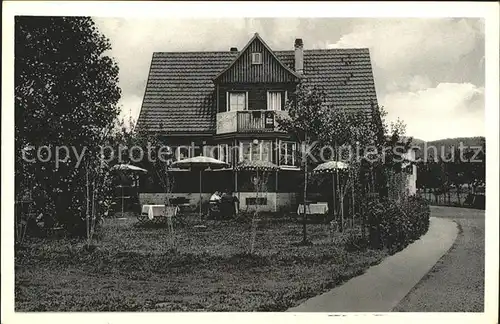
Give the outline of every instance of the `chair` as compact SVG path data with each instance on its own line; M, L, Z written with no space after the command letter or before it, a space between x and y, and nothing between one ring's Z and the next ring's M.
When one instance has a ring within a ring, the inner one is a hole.
M220 206L220 202L215 200L212 200L210 201L209 202L208 217L211 218L215 218L219 216L220 216L221 212Z

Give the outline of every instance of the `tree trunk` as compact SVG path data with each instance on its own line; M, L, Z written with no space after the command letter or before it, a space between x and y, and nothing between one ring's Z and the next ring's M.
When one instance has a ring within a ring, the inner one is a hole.
M359 179L360 183L360 212L362 224L362 238L366 240L366 228L367 226L366 213L368 209L364 208L369 205L366 203L370 201L367 198L367 193L364 180L364 170L363 173L360 173Z
M356 214L355 205L355 190L354 186L355 182L354 175L352 181L351 179L351 183L352 207L352 222L351 226L354 227L355 219L355 212Z
M87 246L89 246L90 235L89 222L89 215L90 203L89 198L90 200L89 185L88 166L86 168L86 226L87 242Z
M344 193L342 187L342 183L340 183L339 188L340 206L341 210L340 215L340 229L339 227L340 232L343 232L344 228ZM338 169L337 172L337 179L338 177Z
M302 219L303 224L302 229L303 238L302 239L304 243L307 242L307 238L306 215L306 210L307 204L306 206L307 198L307 189L308 175L307 168L308 170L307 163L307 157L303 156L304 172L304 177L303 198L303 203L304 205ZM305 137L305 142L307 145L307 134Z

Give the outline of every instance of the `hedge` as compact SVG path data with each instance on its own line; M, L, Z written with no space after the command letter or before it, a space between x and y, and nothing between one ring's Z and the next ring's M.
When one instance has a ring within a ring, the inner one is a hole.
M370 247L379 249L384 248L388 248L393 253L401 250L427 232L429 225L430 209L428 203L422 198L415 196L411 196L403 200L396 202L387 199L370 203L368 207L367 214L369 233Z

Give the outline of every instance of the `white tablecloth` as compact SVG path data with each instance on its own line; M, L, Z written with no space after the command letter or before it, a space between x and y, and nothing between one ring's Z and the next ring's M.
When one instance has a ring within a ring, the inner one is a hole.
M175 206L169 206L168 208L164 205L143 205L142 208L142 214L147 214L147 215L150 220L154 219L154 217L171 217L175 215L179 210L179 207Z
M306 214L327 214L328 212L328 203L324 203L320 202L320 203L309 204L306 208ZM297 214L302 214L304 210L304 208L303 204L299 204L297 211Z

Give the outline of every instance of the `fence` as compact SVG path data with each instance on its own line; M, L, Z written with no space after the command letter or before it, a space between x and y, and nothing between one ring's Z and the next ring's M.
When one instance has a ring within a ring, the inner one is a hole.
M484 209L485 200L484 193L473 193L472 190L465 189L459 192L458 193L456 189L452 189L446 192L442 193L436 193L435 190L429 189L421 189L417 191L417 195L427 200L430 205L434 205L441 206L477 208Z

